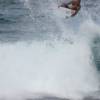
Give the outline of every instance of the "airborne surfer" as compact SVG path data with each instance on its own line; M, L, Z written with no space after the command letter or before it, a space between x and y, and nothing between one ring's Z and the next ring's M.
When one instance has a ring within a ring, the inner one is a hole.
M76 15L80 9L81 7L80 2L82 1L80 0L73 0L68 3L63 3L57 7L62 7L66 8L71 9L71 15L72 17Z

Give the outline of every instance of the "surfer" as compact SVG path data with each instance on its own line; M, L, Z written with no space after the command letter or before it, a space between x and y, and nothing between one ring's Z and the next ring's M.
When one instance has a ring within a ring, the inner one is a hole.
M66 8L71 9L71 15L72 17L76 15L80 9L81 7L80 2L82 1L80 0L73 0L68 3L63 3L57 7L62 7Z

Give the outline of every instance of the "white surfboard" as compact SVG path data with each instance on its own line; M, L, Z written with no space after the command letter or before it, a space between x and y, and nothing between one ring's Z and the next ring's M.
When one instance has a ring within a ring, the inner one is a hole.
M59 7L57 10L57 16L61 18L70 18L72 14L71 15L71 10L63 7Z

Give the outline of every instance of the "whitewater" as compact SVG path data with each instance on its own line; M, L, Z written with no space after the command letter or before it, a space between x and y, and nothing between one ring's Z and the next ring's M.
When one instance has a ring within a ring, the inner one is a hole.
M1 31L0 38L0 100L91 100L100 99L99 92L100 94L100 78L98 66L100 57L99 56L99 40L100 32L99 23L96 22L98 19L94 20L94 15L88 14L88 11L91 12L89 8L87 11L87 5L86 7L83 0L82 2L82 6L81 10L78 15L72 18L65 19L59 11L57 7L58 2L55 0L54 1L50 0L15 0L13 1L9 0L5 2L2 0L1 3L1 10L0 12L2 16L0 18L0 33ZM94 1L88 1L88 5L92 3ZM99 2L98 0L95 2Z

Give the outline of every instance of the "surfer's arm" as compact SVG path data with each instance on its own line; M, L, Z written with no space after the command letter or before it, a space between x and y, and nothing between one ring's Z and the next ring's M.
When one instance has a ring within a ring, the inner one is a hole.
M74 17L78 12L79 11L75 11L71 16L72 17Z
M81 6L79 6L77 10L71 15L71 17L75 16L78 12L80 10Z
M72 2L72 1L68 3L62 3L62 4L58 6L59 7L57 8L62 7L66 8L71 9L69 6Z

